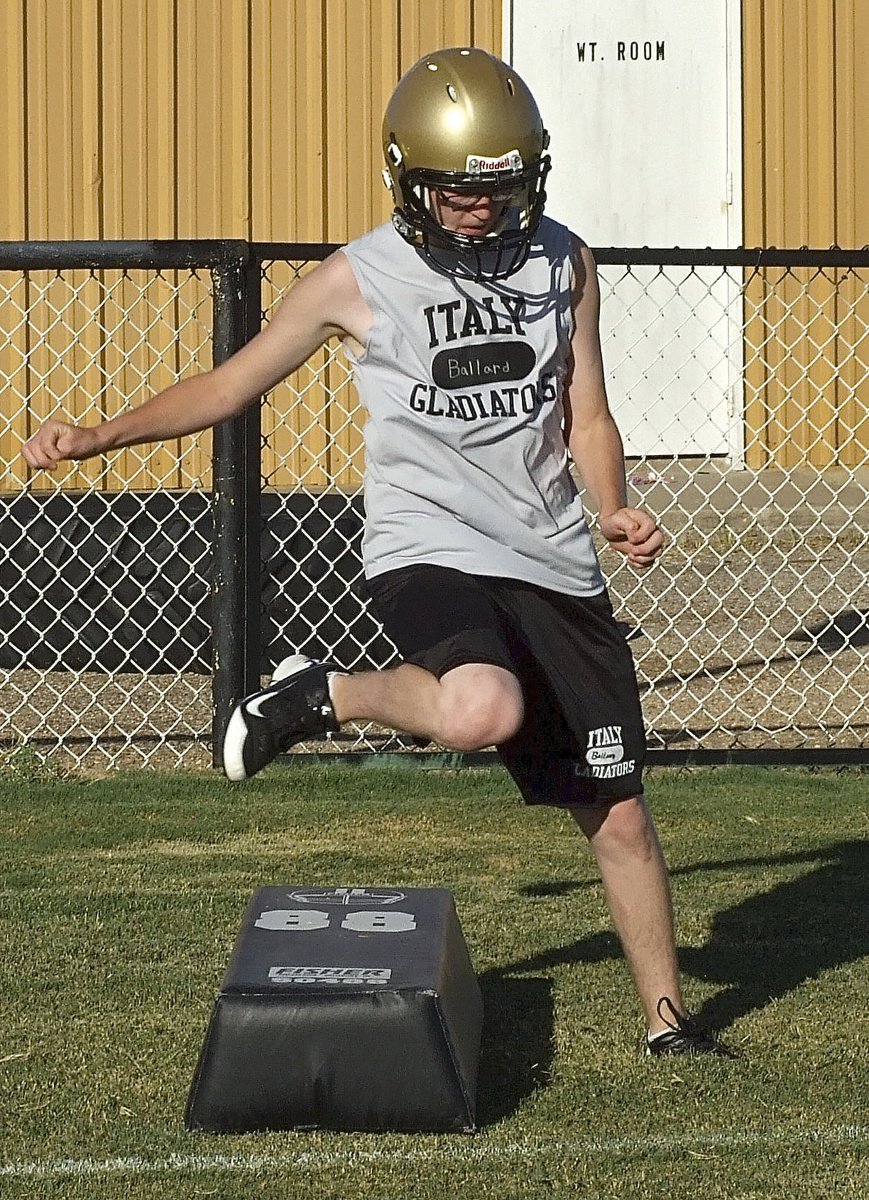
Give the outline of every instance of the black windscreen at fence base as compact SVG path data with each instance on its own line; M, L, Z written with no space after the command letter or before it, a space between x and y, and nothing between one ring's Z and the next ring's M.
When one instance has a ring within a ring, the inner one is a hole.
M211 672L211 496L204 492L124 492L119 493L25 492L0 497L0 669L20 669L207 674ZM361 563L362 499L335 493L264 493L262 498L262 670L265 674L286 655L297 651L330 656L348 669L361 665L383 666L395 660L395 651L368 610ZM867 747L820 747L712 749L662 746L653 742L648 755L649 766L752 765L860 766L869 763ZM468 756L459 756L463 764L474 765ZM413 755L414 766L426 756Z
M206 492L24 493L0 498L0 629L0 667L9 669L124 671L209 673L211 669L211 498ZM348 668L356 664L364 646L367 659L381 666L395 654L366 609L360 550L363 517L361 499L334 493L315 494L266 492L263 496L262 572L264 672L292 651L327 652Z

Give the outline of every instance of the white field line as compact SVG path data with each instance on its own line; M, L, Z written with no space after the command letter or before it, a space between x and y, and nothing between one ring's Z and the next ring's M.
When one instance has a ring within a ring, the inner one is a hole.
M37 1178L223 1171L255 1171L304 1167L313 1170L356 1164L452 1163L470 1165L506 1158L532 1159L547 1155L579 1159L596 1156L634 1155L650 1152L708 1152L741 1147L758 1148L843 1145L869 1143L869 1126L842 1126L825 1129L806 1129L759 1131L750 1130L638 1138L620 1138L567 1141L532 1141L525 1143L509 1143L461 1137L431 1148L385 1150L305 1151L259 1155L173 1154L163 1159L151 1160L137 1156L97 1159L34 1160L0 1165L0 1178Z

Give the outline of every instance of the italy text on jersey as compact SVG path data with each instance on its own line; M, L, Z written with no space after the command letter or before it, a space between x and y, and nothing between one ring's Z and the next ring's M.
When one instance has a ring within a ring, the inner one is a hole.
M469 296L422 308L429 349L437 351L431 362L431 381L415 381L406 400L412 411L432 417L469 422L495 418L521 420L534 415L544 404L554 402L558 396L556 373L547 371L533 379L538 356L527 334L527 302L525 298L484 294L475 300Z

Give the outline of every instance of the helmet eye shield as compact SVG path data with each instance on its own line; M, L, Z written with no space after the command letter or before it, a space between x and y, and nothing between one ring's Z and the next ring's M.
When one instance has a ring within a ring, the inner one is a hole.
M505 188L483 189L471 191L461 191L457 189L429 189L430 193L436 194L440 201L449 207L461 211L471 211L474 207L487 202L496 205L508 204L516 200L523 189L515 187Z
M422 189L466 197L486 197L497 203L510 203L519 200L526 193L530 204L534 201L536 189L541 188L550 163L549 156L542 156L540 160L519 172L461 172L441 171L420 167L409 170L403 174L401 179L402 191L406 200L412 195L419 196Z

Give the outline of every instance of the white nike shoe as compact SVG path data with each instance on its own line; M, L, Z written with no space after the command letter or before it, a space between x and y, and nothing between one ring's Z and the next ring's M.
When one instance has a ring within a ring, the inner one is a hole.
M328 733L338 731L328 687L328 674L341 670L335 664L311 659L301 654L286 657L276 668L269 686L244 698L233 711L224 737L223 766L229 780L240 781L250 778L280 754L307 737L322 737Z

